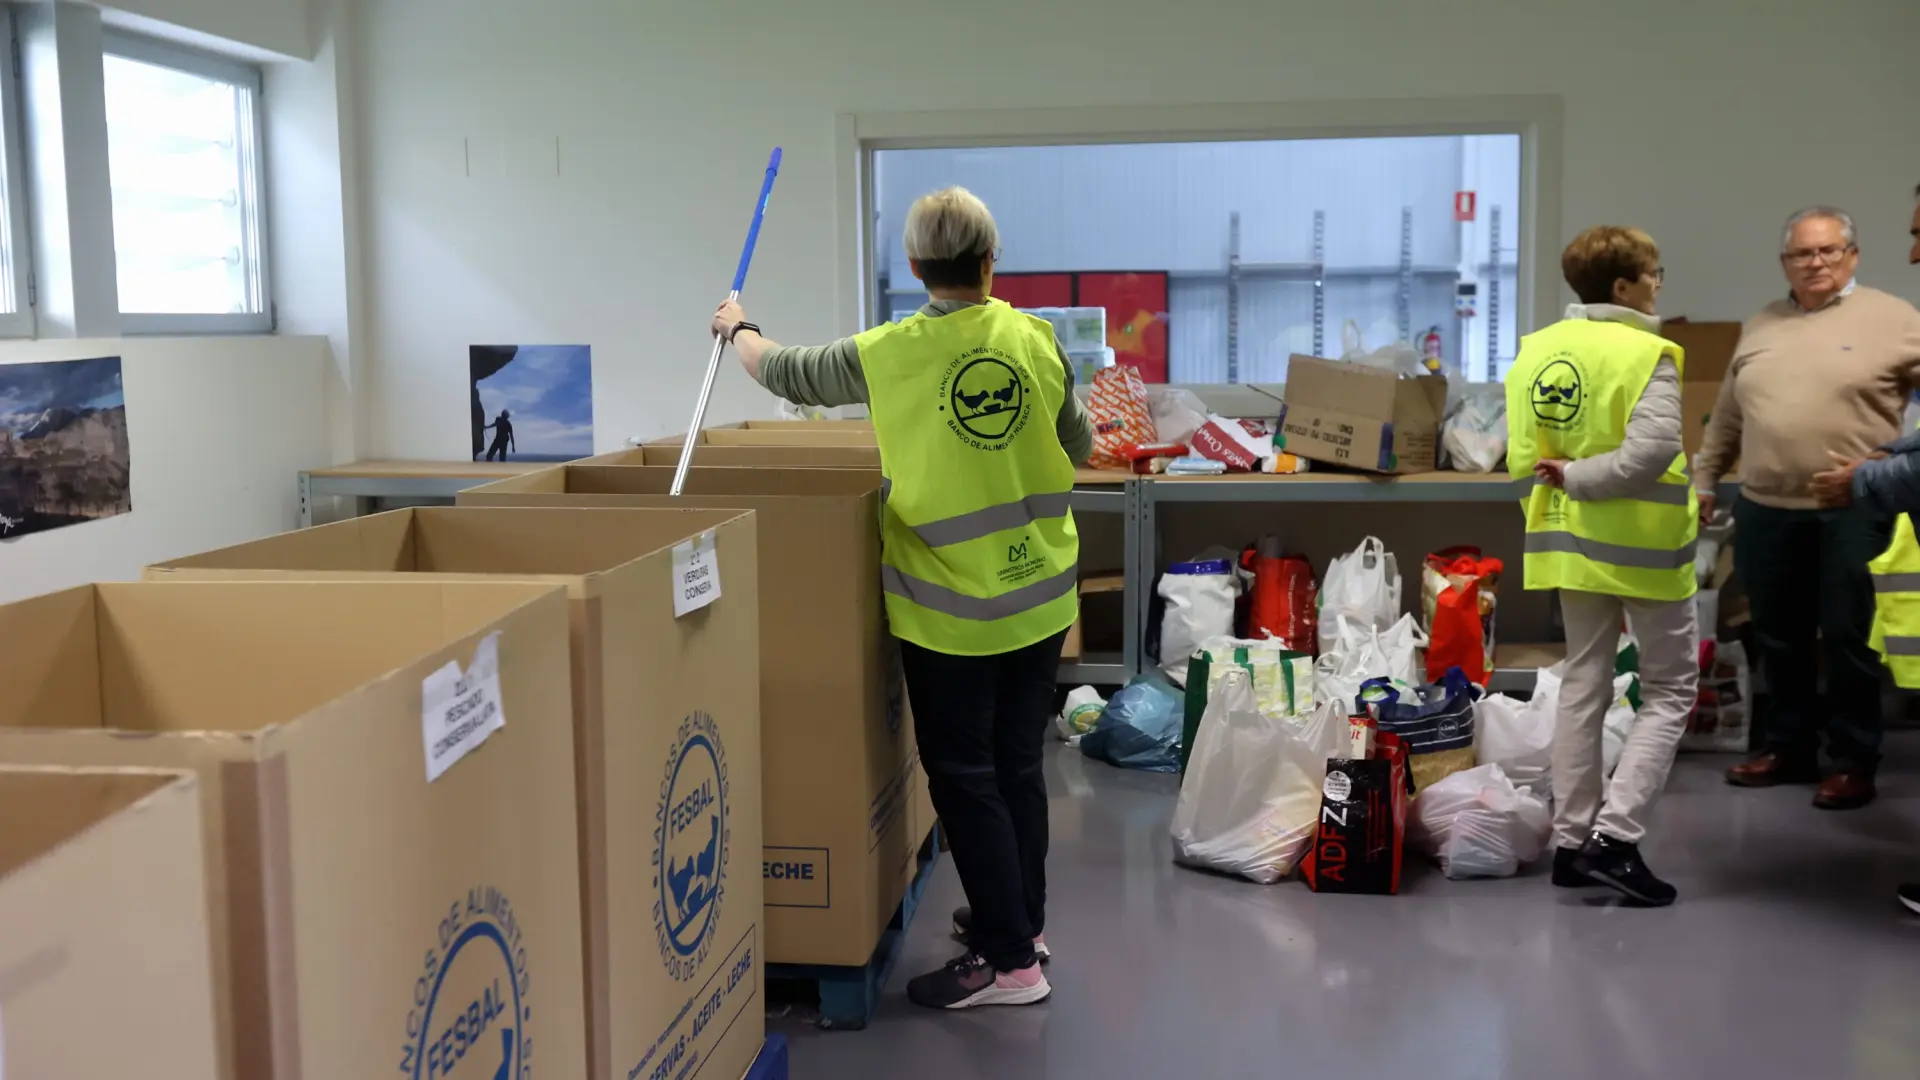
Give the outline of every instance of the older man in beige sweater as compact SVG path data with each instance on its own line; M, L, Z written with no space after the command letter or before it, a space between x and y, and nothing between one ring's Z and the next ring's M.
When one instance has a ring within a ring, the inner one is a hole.
M1875 600L1866 566L1890 542L1891 518L1866 508L1820 509L1812 488L1813 476L1833 467L1829 451L1860 458L1897 436L1903 409L1920 376L1920 312L1902 299L1855 282L1859 250L1852 218L1835 208L1817 207L1792 215L1785 233L1780 257L1791 291L1748 322L1711 418L1694 470L1704 512L1710 512L1713 491L1738 461L1742 491L1734 511L1736 564L1750 594L1758 656L1771 696L1766 748L1755 759L1728 770L1728 782L1749 787L1816 781L1815 807L1850 810L1873 801L1881 737L1881 662L1868 644ZM1822 734L1835 769L1822 780L1818 760ZM1824 701L1816 686L1823 652L1828 683Z

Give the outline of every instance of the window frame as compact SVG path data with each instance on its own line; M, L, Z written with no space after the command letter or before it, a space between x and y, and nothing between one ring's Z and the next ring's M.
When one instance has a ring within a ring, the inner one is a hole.
M248 263L261 308L256 312L226 313L157 313L120 310L120 330L124 336L171 335L265 334L274 332L276 319L271 284L267 211L264 126L264 74L258 66L107 26L102 30L102 58L111 56L195 75L240 87L252 93L251 123L240 125L239 136L246 144L237 156L242 166L241 196L246 205L242 218L243 260Z
M1558 243L1561 215L1563 102L1558 96L1531 95L1440 99L1349 100L1149 107L1088 107L839 114L836 119L836 215L840 223L836 262L841 284L837 317L843 334L858 334L884 302L877 294L876 252L872 251L875 152L880 150L1473 135L1518 135L1521 141L1516 330L1522 336L1558 318Z
M14 15L10 6L0 13L0 32L5 34L7 47L0 50L0 159L0 178L6 202L5 226L9 231L8 259L12 280L13 311L0 313L0 338L31 339L37 336L35 264L27 207L28 195L24 164L25 148L22 108L23 90L18 61L18 40Z

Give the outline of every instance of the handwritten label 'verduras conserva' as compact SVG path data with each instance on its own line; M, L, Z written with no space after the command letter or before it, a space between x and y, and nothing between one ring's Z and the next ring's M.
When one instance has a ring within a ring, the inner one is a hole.
M672 561L675 618L680 618L721 598L721 583L717 557L715 534L710 530L674 545Z

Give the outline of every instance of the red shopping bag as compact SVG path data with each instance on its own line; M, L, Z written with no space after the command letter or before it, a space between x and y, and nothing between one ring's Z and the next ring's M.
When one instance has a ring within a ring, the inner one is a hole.
M1317 587L1310 562L1302 555L1281 555L1278 538L1265 537L1242 553L1241 568L1252 574L1252 586L1247 595L1247 607L1243 637L1253 639L1276 639L1288 650L1317 654Z
M1427 555L1422 576L1423 616L1430 639L1426 659L1427 679L1438 684L1450 668L1459 667L1473 682L1486 687L1494 667L1496 601L1498 584L1503 568L1502 560L1483 557L1479 548L1458 546Z
M1406 745L1395 735L1382 732L1375 735L1373 755L1365 759L1330 759L1314 841L1299 865L1304 879L1314 892L1373 894L1397 894L1401 882L1406 818L1412 792Z

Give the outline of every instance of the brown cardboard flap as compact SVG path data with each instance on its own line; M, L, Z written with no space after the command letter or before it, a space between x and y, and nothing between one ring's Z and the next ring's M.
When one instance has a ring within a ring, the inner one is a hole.
M413 510L403 509L370 516L354 518L324 526L288 531L250 542L165 562L160 568L211 568L241 570L404 571L415 569Z
M170 784L191 782L189 773L124 769L93 769L0 767L0 878L63 845L100 822Z
M879 489L881 481L878 474L867 470L743 468L695 468L689 470L685 492L688 496L859 496ZM673 468L569 466L565 474L566 494L667 495L671 489ZM477 494L495 489L491 486L473 491Z
M0 606L0 688L0 727L60 727L95 728L102 724L98 653L95 645L97 613L93 586L83 586Z
M878 447L809 446L752 447L748 446L703 446L697 450L694 459L696 467L810 467L877 468L881 465ZM675 467L682 451L679 446L650 446L617 455L605 455L579 464L591 464Z
M1286 402L1309 404L1326 410L1382 419L1391 418L1395 407L1400 381L1394 372L1350 363L1331 361L1294 353L1290 359L1285 390Z
M771 447L776 446L871 447L876 445L876 437L872 429L822 429L814 422L803 422L781 429L740 429L718 428L702 430L696 445L722 447L731 446ZM683 446L686 437L682 434L650 441L647 445L662 446Z
M1742 335L1743 325L1737 322L1691 322L1671 321L1663 324L1660 335L1685 349L1682 378L1686 383L1717 383L1723 381L1727 374Z
M716 509L514 508L441 507L412 511L418 551L413 568L423 573L590 574L606 571L738 518L742 512Z

